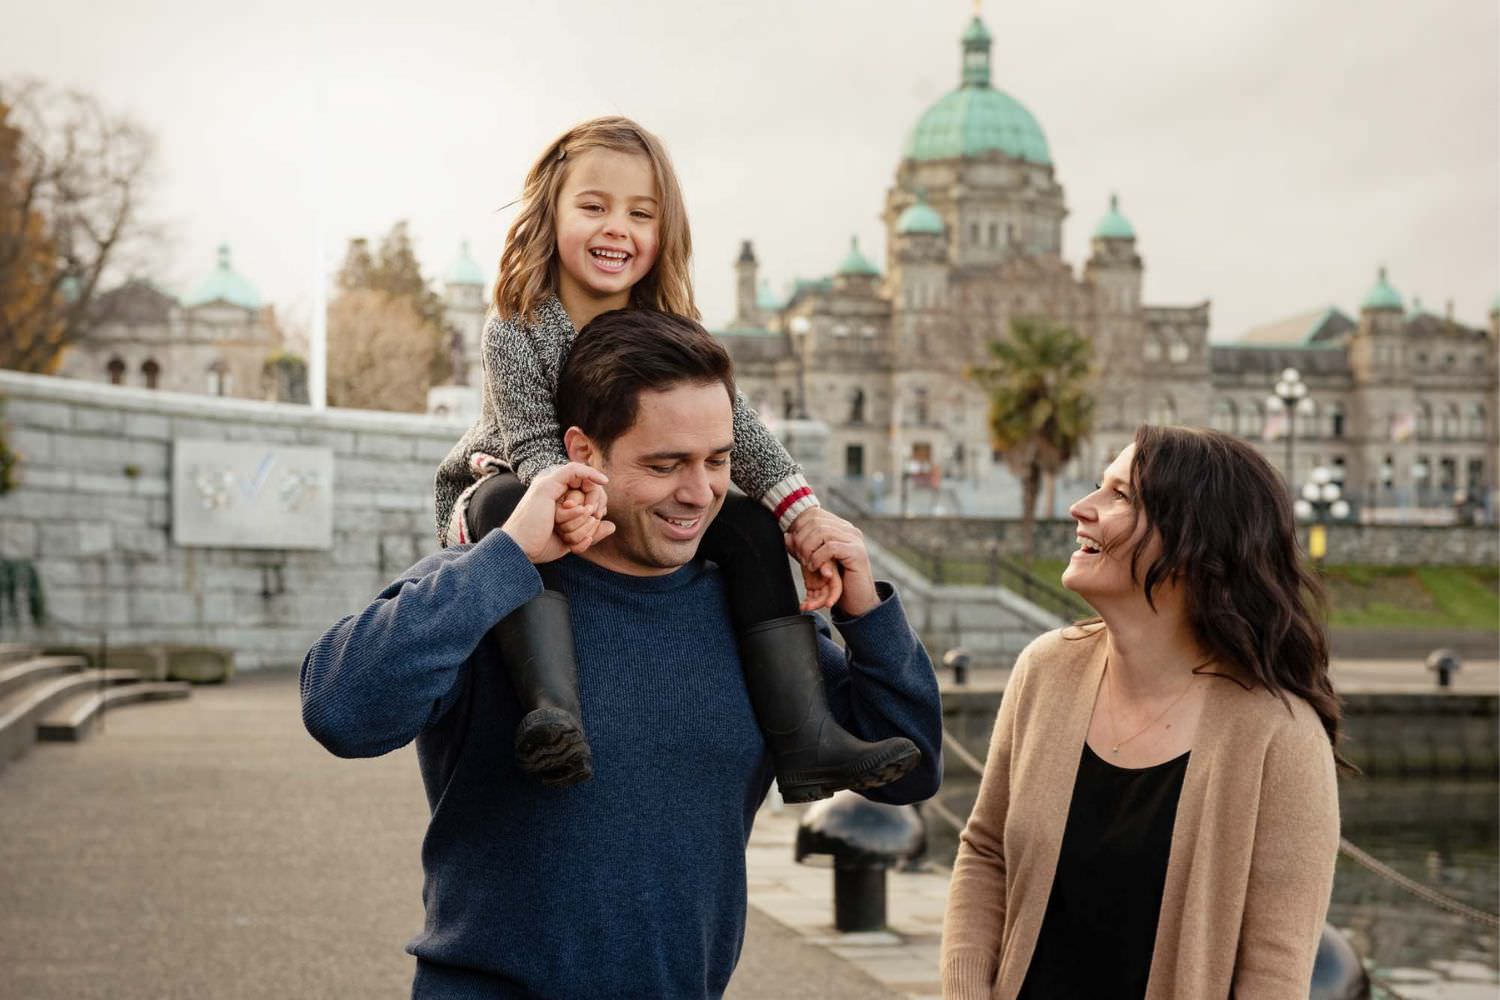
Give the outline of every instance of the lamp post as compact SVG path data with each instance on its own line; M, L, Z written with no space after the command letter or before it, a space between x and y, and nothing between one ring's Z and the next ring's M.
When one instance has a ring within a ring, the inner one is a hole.
M1309 530L1308 553L1314 561L1320 564L1327 551L1326 523L1331 519L1341 521L1350 515L1350 505L1342 497L1341 487L1333 470L1320 464L1312 470L1312 478L1301 488L1301 496L1294 502L1294 510L1297 516L1304 520L1316 520Z
M1290 489L1296 475L1293 464L1296 415L1310 415L1314 406L1308 395L1308 388L1296 368L1288 367L1280 373L1272 394L1266 401L1267 411L1272 414L1285 413L1286 454L1285 477Z

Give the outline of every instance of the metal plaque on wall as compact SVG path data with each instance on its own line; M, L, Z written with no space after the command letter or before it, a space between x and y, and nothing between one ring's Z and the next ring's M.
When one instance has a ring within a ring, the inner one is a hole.
M239 548L326 549L332 548L333 478L333 454L330 448L265 443L176 439L173 443L172 500L172 536L178 546Z

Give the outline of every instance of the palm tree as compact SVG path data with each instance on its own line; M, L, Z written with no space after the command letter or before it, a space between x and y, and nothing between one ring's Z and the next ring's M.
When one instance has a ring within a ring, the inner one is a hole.
M990 393L989 422L993 449L1004 453L1009 467L1022 483L1022 524L1025 559L1029 564L1034 552L1035 510L1043 478L1055 476L1072 458L1091 431L1094 402L1090 392L1091 343L1070 328L1030 318L1012 320L1009 339L989 342L992 362L969 373Z

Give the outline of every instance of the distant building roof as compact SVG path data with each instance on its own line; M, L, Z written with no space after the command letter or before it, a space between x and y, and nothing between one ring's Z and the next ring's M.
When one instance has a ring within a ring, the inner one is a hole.
M1355 322L1334 306L1328 305L1255 327L1247 331L1229 346L1265 346L1294 347L1330 341L1355 327Z

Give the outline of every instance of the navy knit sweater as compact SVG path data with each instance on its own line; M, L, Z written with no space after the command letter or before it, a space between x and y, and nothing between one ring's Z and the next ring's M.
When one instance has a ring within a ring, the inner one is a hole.
M422 561L386 588L368 608L330 627L304 658L301 683L304 723L315 738L339 757L378 756L415 740L432 816L422 849L426 927L407 947L419 959L413 997L480 998L719 997L739 958L746 913L745 849L755 814L772 781L770 762L746 693L718 571L699 560L662 577L621 576L575 556L561 561L563 588L571 600L584 724L594 753L594 779L566 789L547 788L517 769L511 747L520 709L488 629L541 590L539 576L509 536L496 530L477 545L452 547ZM867 739L907 735L924 753L921 765L900 781L866 794L874 800L903 803L933 796L940 777L941 707L933 669L889 587L881 585L882 604L856 620L837 620L849 653L820 636L829 700L844 727Z

